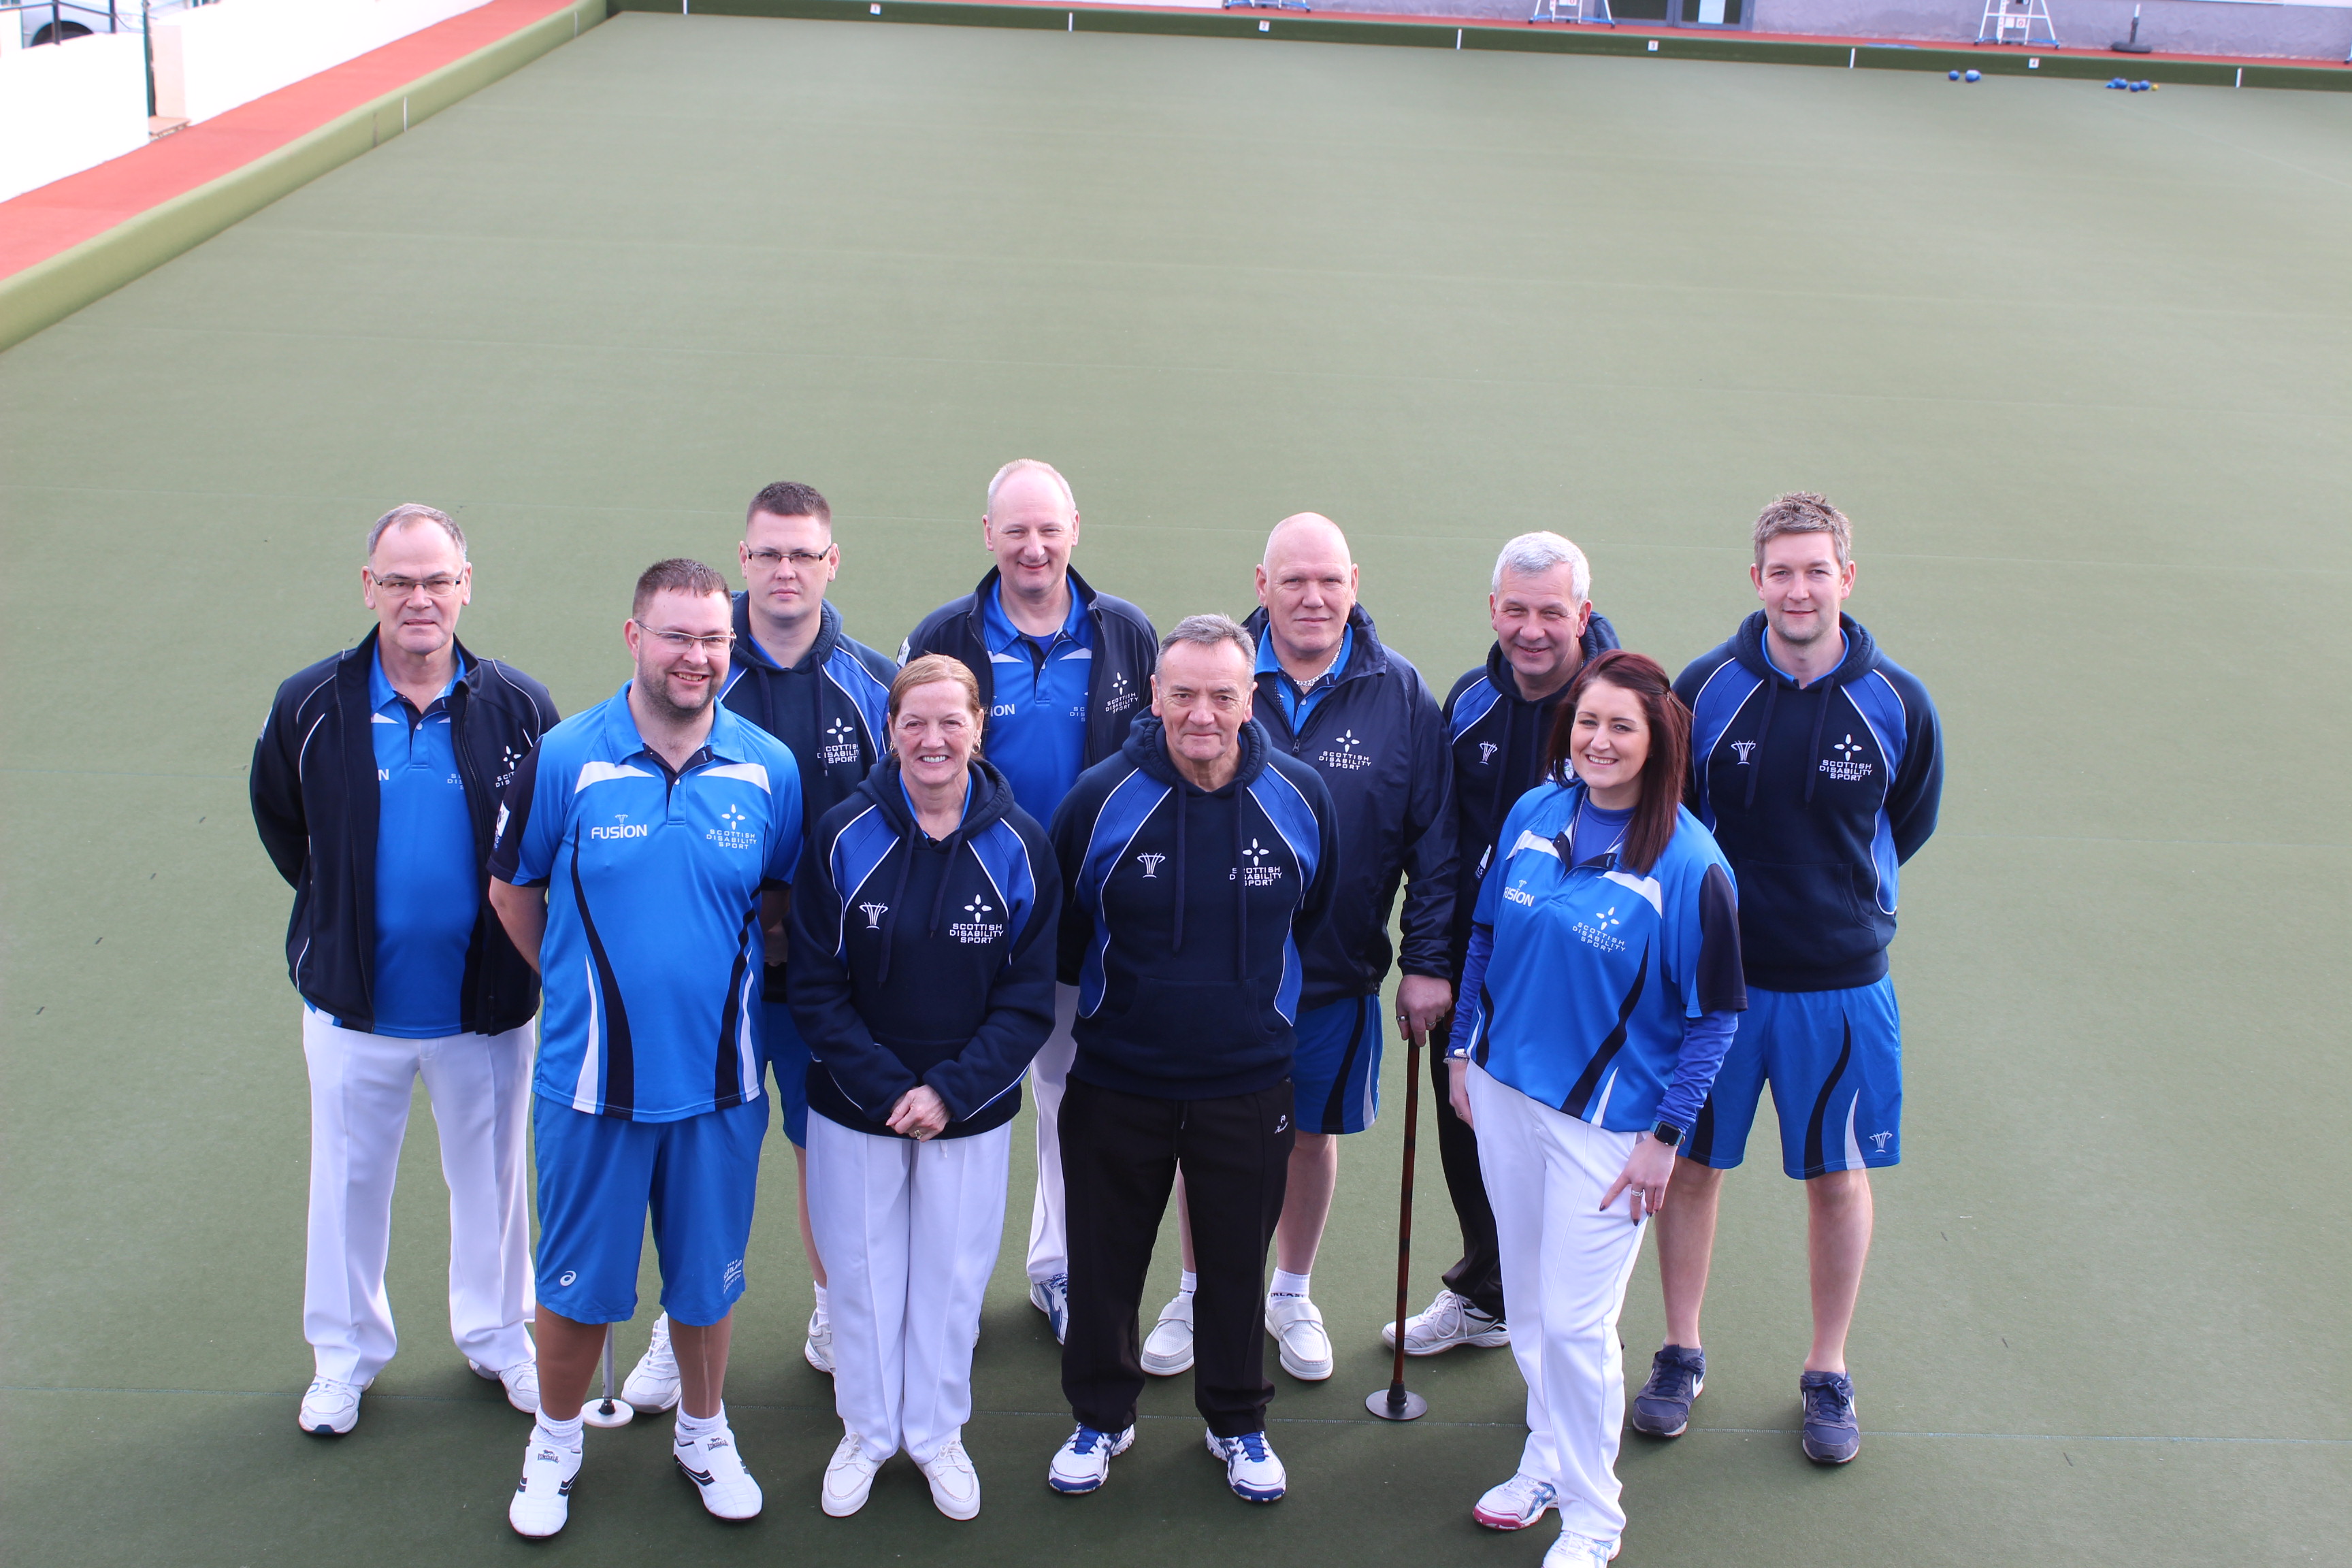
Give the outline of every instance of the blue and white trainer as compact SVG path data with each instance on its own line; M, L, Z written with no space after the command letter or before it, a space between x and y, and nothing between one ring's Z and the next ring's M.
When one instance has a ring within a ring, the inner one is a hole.
M1548 1551L1543 1560L1543 1568L1603 1568L1617 1556L1621 1542L1617 1541L1600 1541L1575 1531L1564 1530Z
M568 1517L568 1499L583 1462L583 1448L567 1447L551 1438L534 1425L530 1441L527 1445L521 1476L509 1504L509 1523L517 1533L534 1540L550 1537L562 1531Z
M1268 1503L1280 1500L1285 1494L1286 1479L1283 1467L1261 1431L1223 1438L1212 1431L1205 1434L1208 1452L1225 1463L1229 1488L1240 1498L1252 1502Z
M1525 1472L1517 1472L1507 1480L1486 1491L1473 1510L1474 1518L1478 1524L1498 1531L1516 1531L1532 1526L1555 1506L1558 1498L1554 1486Z
M1806 1458L1821 1464L1832 1465L1849 1462L1859 1453L1860 1436L1852 1382L1846 1373L1808 1370L1801 1374L1800 1390L1803 1409L1801 1445Z
M303 1431L313 1436L331 1437L347 1435L355 1426L363 1385L357 1385L325 1377L315 1377L304 1394L298 1414L298 1423Z
M730 1429L724 1426L702 1438L674 1437L673 1457L677 1468L696 1485L704 1508L716 1518L734 1522L757 1517L764 1504L761 1489L744 1466Z
M1030 1292L1030 1300L1046 1318L1057 1342L1064 1342L1066 1334L1068 1310L1068 1277L1066 1272L1055 1274L1045 1279L1032 1281Z
M1629 1404L1629 1423L1635 1430L1662 1438L1678 1437L1687 1429L1692 1405L1705 1388L1705 1352L1667 1343L1655 1353L1648 1380Z
M1066 1495L1082 1495L1100 1489L1107 1479L1110 1459L1127 1451L1133 1444L1136 1428L1131 1425L1118 1433L1108 1433L1080 1424L1057 1451L1050 1464L1048 1479L1050 1488Z

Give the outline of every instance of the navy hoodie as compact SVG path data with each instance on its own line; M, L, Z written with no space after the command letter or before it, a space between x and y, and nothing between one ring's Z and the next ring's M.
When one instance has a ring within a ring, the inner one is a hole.
M1020 1108L1019 1082L1053 1027L1055 930L1063 883L1043 828L1015 805L1001 772L975 758L963 820L945 840L932 840L915 821L894 754L887 757L812 834L793 890L788 993L795 1021L811 1052L807 1089L809 1109L855 1131L892 1137L886 1121L904 1094L926 1083L941 1096L952 1119L941 1137L965 1136L1003 1126Z
M1685 668L1675 686L1693 712L1693 807L1731 862L1737 880L1745 973L1751 985L1781 992L1842 989L1873 984L1887 973L1885 949L1895 932L1898 868L1924 844L1936 826L1943 770L1939 722L1923 684L1883 656L1864 626L1841 615L1846 653L1836 669L1804 688L1771 665L1765 649L1766 616L1760 609L1746 618L1731 639Z
M1051 836L1066 884L1059 940L1061 979L1079 987L1073 1078L1115 1091L1188 1101L1256 1093L1283 1082L1291 1072L1303 973L1301 952L1321 927L1337 889L1338 842L1330 797L1316 770L1275 750L1255 721L1242 724L1238 771L1224 788L1205 792L1181 776L1168 756L1160 721L1148 713L1136 722L1119 753L1082 774L1055 816Z
M1294 733L1286 721L1276 684L1288 679L1276 670L1258 673L1255 713L1276 748L1316 767L1334 800L1340 851L1331 918L1306 952L1304 1008L1311 1010L1378 993L1393 958L1387 927L1401 881L1409 878L1401 924L1402 972L1452 980L1449 945L1454 923L1455 833L1444 724L1435 699L1412 664L1381 645L1372 620L1359 604L1348 616L1352 637L1347 664ZM1244 623L1254 637L1265 638L1268 616L1262 607Z
M1479 888L1507 812L1542 777L1545 751L1568 684L1535 702L1522 697L1514 669L1497 642L1491 647L1485 666L1464 674L1449 693L1443 710L1451 751L1455 829L1456 879L1450 947L1454 977L1466 953ZM1589 617L1580 642L1582 661L1622 645L1612 624L1596 612Z

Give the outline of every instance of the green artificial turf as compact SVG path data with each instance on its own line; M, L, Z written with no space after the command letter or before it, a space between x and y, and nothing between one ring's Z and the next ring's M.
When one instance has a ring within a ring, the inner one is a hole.
M279 943L289 900L251 832L243 769L274 684L359 634L360 534L389 503L421 499L461 516L478 567L467 640L545 678L568 712L617 687L629 581L659 555L729 560L743 500L769 479L810 479L835 501L848 629L879 647L979 576L982 486L1013 455L1059 464L1082 502L1081 571L1156 616L1243 607L1266 526L1311 507L1348 527L1382 636L1441 689L1484 655L1486 574L1507 535L1553 526L1579 540L1625 640L1678 667L1746 613L1744 528L1779 489L1824 489L1857 520L1858 616L1939 698L1950 758L1942 830L1908 868L1896 969L1908 1027L1907 1163L1877 1181L1881 1232L1852 1350L1866 1447L1853 1468L1813 1471L1790 1435L1806 1333L1801 1201L1763 1128L1728 1192L1707 1323L1711 1373L1691 1436L1626 1449L1626 1565L2341 1563L2352 1472L2346 1037L2348 493L2352 451L2352 100L2188 88L2126 97L2087 83L1598 58L625 15L0 357L5 757L0 1549L16 1564L818 1560L1535 1563L1550 1531L1491 1536L1466 1511L1515 1459L1520 1385L1507 1355L1465 1351L1412 1369L1432 1415L1402 1429L1365 1419L1392 1282L1400 1059L1379 1128L1351 1141L1316 1289L1340 1349L1330 1384L1281 1384L1272 1415L1294 1490L1273 1510L1226 1496L1181 1380L1149 1391L1142 1439L1097 1498L1055 1499L1041 1473L1066 1425L1053 1347L1021 1289L1030 1167L1023 1140L975 1376L982 1516L949 1524L902 1461L850 1521L814 1506L837 1426L797 1346L807 1303L782 1140L772 1140L730 1404L769 1510L747 1529L713 1524L667 1468L659 1426L593 1435L569 1532L527 1549L501 1518L526 1426L446 1346L438 1164L423 1101L411 1129L390 1282L406 1343L339 1444L296 1432L307 1093ZM1425 1139L1414 1306L1454 1255L1451 1215ZM1635 1375L1662 1330L1646 1264L1623 1325Z

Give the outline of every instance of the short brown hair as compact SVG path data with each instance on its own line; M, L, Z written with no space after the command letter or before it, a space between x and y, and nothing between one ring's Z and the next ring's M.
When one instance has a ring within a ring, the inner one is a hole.
M1842 567L1851 561L1851 525L1846 516L1821 494L1811 492L1790 492L1779 497L1763 510L1756 522L1753 532L1757 565L1761 566L1766 544L1773 538L1790 533L1822 532L1830 533L1836 559Z
M708 565L688 558L668 558L648 567L638 578L633 597L632 618L641 621L655 596L663 592L680 592L695 597L706 597L713 595L727 596L731 593L723 576Z
M765 486L754 496L747 510L746 521L752 516L763 513L781 518L802 516L813 517L830 529L832 521L829 504L814 487L795 481L775 481Z
M900 669L889 687L887 713L888 721L895 724L905 693L918 687L944 681L955 684L963 692L968 708L977 721L984 721L986 708L981 697L978 683L971 670L961 661L947 655L934 654L916 658Z

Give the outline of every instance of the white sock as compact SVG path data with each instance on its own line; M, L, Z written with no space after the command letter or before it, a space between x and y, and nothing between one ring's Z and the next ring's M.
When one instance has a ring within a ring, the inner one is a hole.
M1278 1268L1274 1272L1269 1297L1292 1296L1305 1298L1308 1296L1311 1275L1307 1273L1294 1274Z
M815 1308L820 1315L829 1318L829 1302L827 1287L823 1284L816 1284L813 1286Z
M536 1417L534 1436L551 1445L577 1451L583 1447L584 1423L583 1415L578 1415L567 1421L556 1421L542 1411Z
M1187 1269L1180 1273L1180 1295L1191 1296L1196 1293L1197 1286L1197 1271Z
M727 1429L727 1419L723 1401L717 1414L708 1418L694 1417L687 1413L681 1401L676 1419L677 1442L681 1446L690 1445Z

